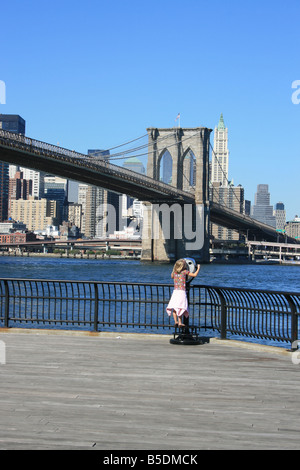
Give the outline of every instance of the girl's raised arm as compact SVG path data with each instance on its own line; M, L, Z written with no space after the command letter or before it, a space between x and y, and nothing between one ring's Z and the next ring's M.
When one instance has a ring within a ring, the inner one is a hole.
M196 277L198 275L200 268L200 264L198 264L197 267L197 269L195 273L189 273L188 275L192 277Z

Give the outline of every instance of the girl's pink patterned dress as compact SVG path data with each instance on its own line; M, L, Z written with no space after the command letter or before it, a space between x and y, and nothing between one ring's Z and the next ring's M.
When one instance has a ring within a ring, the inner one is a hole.
M185 315L187 318L189 314L188 308L188 304L186 292L186 276L190 273L187 269L178 274L174 272L174 290L166 310L169 316L171 315L174 309L178 316Z

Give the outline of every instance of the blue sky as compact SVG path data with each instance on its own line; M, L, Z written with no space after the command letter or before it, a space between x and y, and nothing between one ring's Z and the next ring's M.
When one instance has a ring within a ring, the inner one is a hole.
M1 32L0 79L6 84L6 103L0 105L0 113L21 115L26 121L26 133L31 137L85 153L91 148L109 148L145 134L147 127L174 127L176 115L181 112L181 127L215 127L222 112L229 131L229 179L244 186L246 199L253 201L258 183L269 184L272 205L280 201L285 203L288 221L300 212L299 165L300 149L300 104L292 103L292 83L300 78L300 37L299 28L300 0L256 0L249 2L233 0L184 0L154 0L147 2L132 0L99 1L54 0L50 2L31 0L16 0L12 2L3 2L1 8Z

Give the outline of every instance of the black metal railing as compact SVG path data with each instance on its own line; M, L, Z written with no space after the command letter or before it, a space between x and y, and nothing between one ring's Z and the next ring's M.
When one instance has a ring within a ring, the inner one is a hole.
M96 331L123 330L164 333L173 329L173 319L166 314L166 308L173 290L173 284L134 283L23 279L1 279L0 280L0 327L27 327L71 329L80 329ZM292 343L298 339L300 311L300 294L296 293L218 287L191 284L189 290L190 324L196 325L207 334L218 333L222 339L239 335L261 339Z

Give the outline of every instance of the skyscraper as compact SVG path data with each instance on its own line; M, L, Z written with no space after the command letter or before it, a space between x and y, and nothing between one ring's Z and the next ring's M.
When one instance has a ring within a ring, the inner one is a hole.
M22 171L25 179L30 180L32 180L32 195L37 198L39 199L43 197L44 195L44 178L45 174L46 173L37 171L23 167L20 167L20 171Z
M67 179L51 175L44 176L44 197L49 200L54 200L58 202L58 223L61 224L63 220L67 220L67 212L68 190L68 181Z
M0 114L0 129L6 130L12 132L20 134L25 135L25 120L21 117L18 115L16 115Z
M223 116L221 113L220 119L218 125L214 130L214 146L212 154L211 177L211 183L221 183L223 187L227 187L228 177L228 165L229 161L228 140L228 130L225 126Z
M8 200L9 178L9 169L10 165L4 162L0 162L0 221L6 220L8 216ZM25 134L25 120L18 115L14 115L0 114L0 129L1 129L16 133ZM14 173L20 168L14 166Z
M8 205L8 217L12 216L10 212L11 205L11 201L14 200L22 199L26 200L32 193L32 180L27 180L23 178L23 173L18 170L15 174L14 178L10 178L9 181Z
M212 153L210 187L210 198L212 201L241 213L244 213L245 209L244 198L244 188L240 185L234 186L233 181L229 181L228 177L229 161L228 138L228 128L226 128L224 123L223 114L221 114L218 125L214 128L214 147ZM239 240L240 235L237 231L220 226L215 224L211 224L211 234L215 239L224 240Z
M270 203L270 196L269 189L267 184L257 184L257 192L255 195L255 202L252 208L252 212L251 214L253 218L261 222L276 228L276 219L273 213L273 207Z
M286 222L286 213L284 205L282 202L278 202L275 206L274 214L276 221L276 229L279 230L284 230Z
M17 171L21 171L23 174L23 178L27 180L32 180L32 195L38 198L43 197L44 193L44 173L23 167L18 166L14 165L9 165L9 178L14 178ZM26 125L25 120L18 115L8 115L0 114L0 129L9 130L7 131L18 133L25 135L25 127Z
M2 222L6 220L7 220L8 214L8 197L9 175L9 165L4 162L0 162L0 221Z

